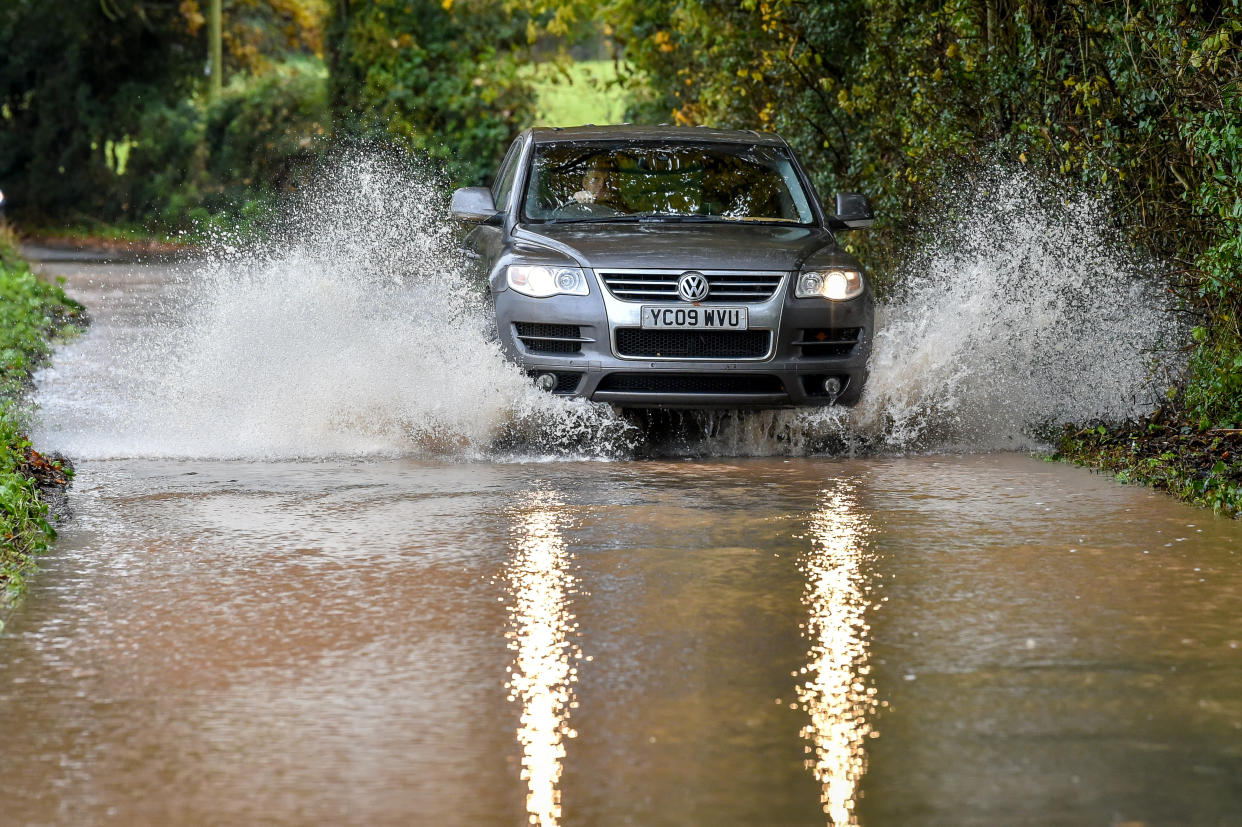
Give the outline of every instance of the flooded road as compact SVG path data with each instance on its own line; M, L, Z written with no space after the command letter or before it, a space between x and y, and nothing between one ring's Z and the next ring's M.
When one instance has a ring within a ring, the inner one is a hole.
M1242 818L1242 527L1145 490L1018 453L856 458L777 457L624 461L377 456L253 461L86 453L73 488L74 517L0 637L0 719L5 823L680 824L1229 824ZM42 383L47 447L68 444L99 411L83 377L125 373L127 347L105 346L153 324L170 298L160 270L57 265L96 316L96 327L64 351Z

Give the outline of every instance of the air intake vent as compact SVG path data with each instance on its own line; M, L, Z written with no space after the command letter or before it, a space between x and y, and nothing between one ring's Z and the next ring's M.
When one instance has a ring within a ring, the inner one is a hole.
M772 332L765 330L735 331L647 330L639 328L618 328L616 332L616 351L619 356L654 358L719 359L760 358L768 354Z
M593 341L582 337L580 326L572 325L520 322L514 322L515 334L529 352L533 353L554 354L572 354L581 352L581 343Z
M801 354L805 357L838 357L849 356L858 344L862 329L854 327L852 328L841 328L807 329L800 331L800 337L791 344L801 348Z
M771 375L745 374L740 375L720 374L634 373L613 373L604 377L598 386L597 391L606 391L638 393L744 395L751 394L782 394L786 392L779 377Z

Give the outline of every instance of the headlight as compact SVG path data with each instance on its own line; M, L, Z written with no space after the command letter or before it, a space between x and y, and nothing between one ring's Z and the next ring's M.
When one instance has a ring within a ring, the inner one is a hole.
M588 288L584 272L578 267L554 267L535 265L510 265L507 269L507 284L510 289L531 297L548 297L556 295L588 295Z
M863 292L863 282L861 273L854 270L833 270L805 272L799 276L796 286L795 295L799 298L821 297L833 300L843 300L856 297Z

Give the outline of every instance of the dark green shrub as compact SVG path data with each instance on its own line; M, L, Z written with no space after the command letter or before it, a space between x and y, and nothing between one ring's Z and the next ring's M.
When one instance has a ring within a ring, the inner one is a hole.
M226 224L255 211L254 202L267 202L298 185L299 177L318 157L330 128L326 72L319 62L307 59L286 63L256 77L238 76L218 99L208 102L197 98L169 107L154 107L145 114L124 177L128 183L133 216L154 219L167 228L183 229L219 221Z
M397 145L438 162L457 182L487 182L512 137L534 117L533 93L527 80L518 74L526 43L526 22L498 0L405 0L347 0L338 4L330 29L333 104L340 131L349 140Z

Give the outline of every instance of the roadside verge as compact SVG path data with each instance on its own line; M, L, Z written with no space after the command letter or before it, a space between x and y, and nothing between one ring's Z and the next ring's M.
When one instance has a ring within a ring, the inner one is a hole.
M66 296L61 287L38 280L17 250L15 234L0 222L0 612L25 589L25 579L34 569L36 556L45 551L56 535L52 524L58 504L63 509L64 493L73 472L66 461L58 457L47 457L33 448L26 435L30 412L28 405L34 371L49 359L55 339L73 334L88 322L84 307Z
M1242 515L1242 429L1222 428L1204 430L1190 425L1175 413L1162 409L1145 420L1109 426L1082 427L1067 424L1051 458L1111 473L1121 482L1143 484L1169 493L1181 500L1236 518Z

